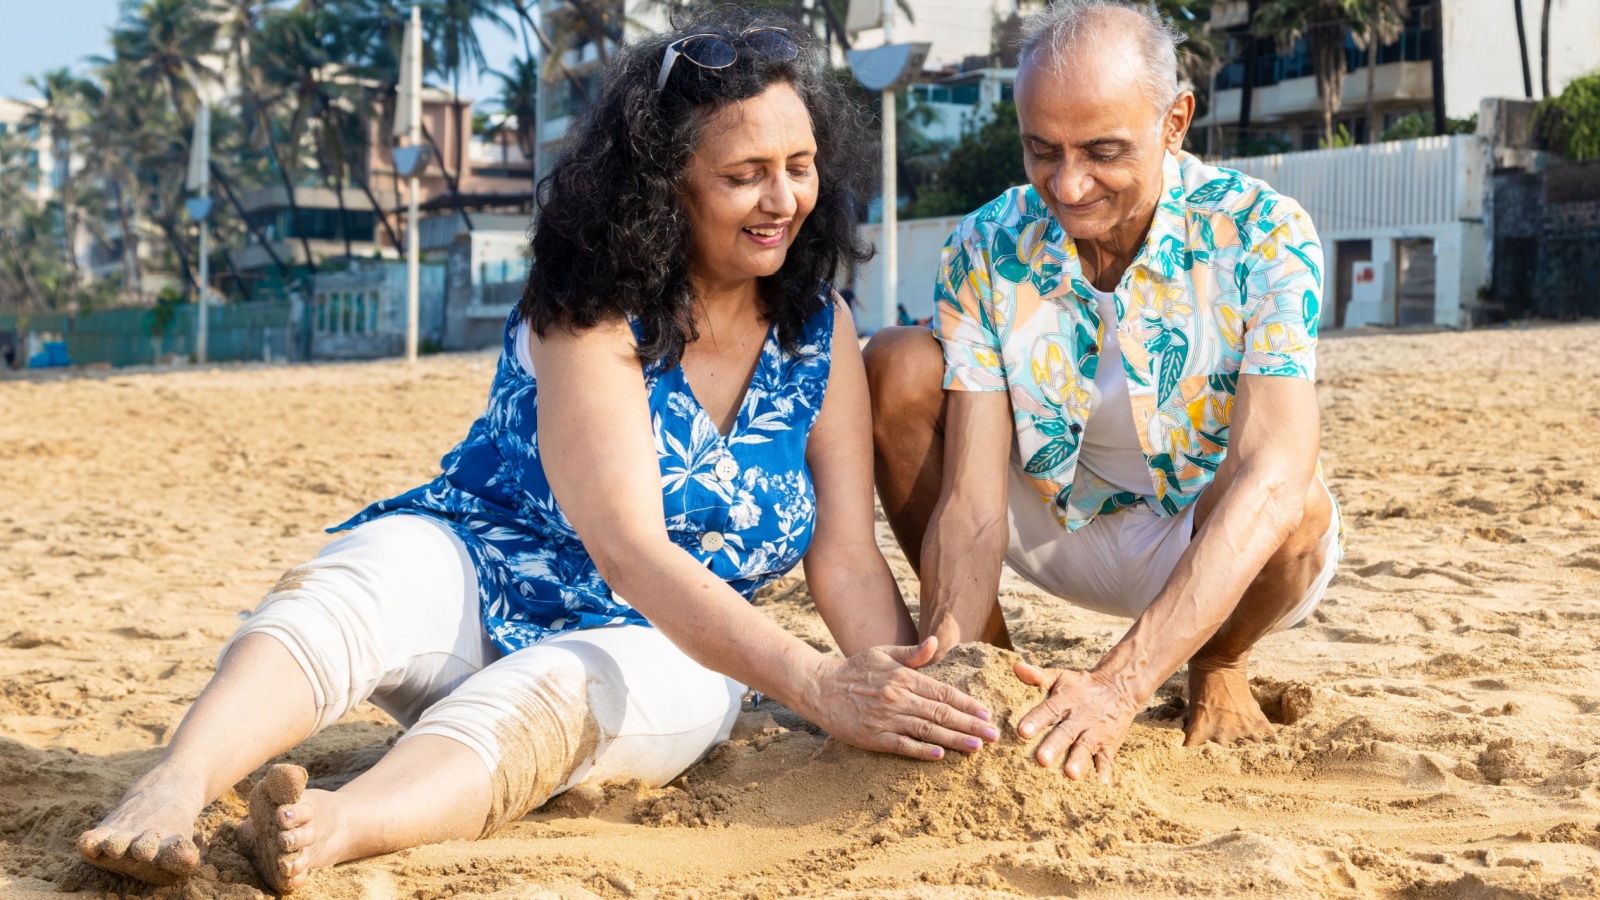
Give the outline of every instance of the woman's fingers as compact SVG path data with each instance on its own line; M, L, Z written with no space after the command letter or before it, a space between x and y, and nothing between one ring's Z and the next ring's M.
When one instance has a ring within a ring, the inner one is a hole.
M911 689L920 696L943 706L955 712L977 720L986 728L991 719L991 714L980 702L951 685L917 674L910 683ZM980 730L965 729L974 734L979 734Z
M915 740L905 735L889 733L884 736L888 738L880 746L869 748L915 759L932 761L942 759L944 755L944 749L936 745Z

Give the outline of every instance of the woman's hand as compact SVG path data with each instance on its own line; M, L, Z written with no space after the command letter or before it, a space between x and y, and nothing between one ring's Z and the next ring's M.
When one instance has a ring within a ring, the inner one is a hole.
M846 659L823 658L807 694L807 717L827 731L830 736L859 748L930 760L942 759L946 748L970 753L999 738L998 730L990 723L990 714L979 702L951 686L914 671L933 660L938 648L937 639L931 638L915 646L886 646L868 649Z

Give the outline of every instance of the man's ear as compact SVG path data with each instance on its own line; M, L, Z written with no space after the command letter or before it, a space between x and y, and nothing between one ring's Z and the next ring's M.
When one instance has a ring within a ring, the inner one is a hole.
M1175 154L1181 152L1188 129L1193 119L1195 108L1195 99L1192 92L1186 90L1181 92L1167 112L1163 126L1164 130L1164 144L1167 150Z

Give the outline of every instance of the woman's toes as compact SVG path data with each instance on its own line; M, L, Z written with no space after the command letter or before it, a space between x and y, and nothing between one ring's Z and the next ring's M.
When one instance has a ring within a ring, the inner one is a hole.
M127 852L136 835L131 832L116 830L112 830L98 843L98 856L115 858L124 856Z
M295 803L278 807L276 814L278 827L282 829L296 829L309 824L311 813L310 807L303 803Z
M142 862L153 862L160 851L162 837L159 831L148 830L138 835L129 846L127 853L129 858Z
M165 840L155 861L160 868L178 874L187 875L197 871L199 866L199 851L192 839L182 836L174 836Z
M278 845L281 852L288 853L303 850L310 846L314 840L314 831L310 825L278 832Z

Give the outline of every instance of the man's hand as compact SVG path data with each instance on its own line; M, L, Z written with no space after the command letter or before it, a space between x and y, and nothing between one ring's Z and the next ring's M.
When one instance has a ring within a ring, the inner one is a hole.
M1017 677L1026 684L1047 689L1050 696L1023 716L1017 731L1023 738L1031 738L1044 729L1054 727L1037 748L1036 757L1041 765L1051 767L1064 758L1064 772L1070 779L1079 780L1093 769L1102 783L1111 784L1113 759L1142 704L1135 702L1120 689L1094 672L1043 668L1020 662L1013 667Z

